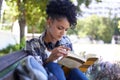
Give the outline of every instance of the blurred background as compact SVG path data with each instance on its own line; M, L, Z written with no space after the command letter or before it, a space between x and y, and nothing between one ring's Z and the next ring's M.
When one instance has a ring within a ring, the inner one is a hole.
M100 60L94 65L90 67L86 73L90 80L120 80L120 62L119 64L120 58L120 4L120 0L71 0L77 7L78 14L77 17L78 19L76 27L74 30L69 30L67 34L71 40L73 44L74 49L74 53L80 55L82 54L82 56L89 54L94 54L99 57ZM49 0L0 0L0 56L2 56L21 49L25 47L25 41L35 37L39 37L41 33L45 28L46 24L45 23L46 15L45 11L46 9L46 4L47 4Z

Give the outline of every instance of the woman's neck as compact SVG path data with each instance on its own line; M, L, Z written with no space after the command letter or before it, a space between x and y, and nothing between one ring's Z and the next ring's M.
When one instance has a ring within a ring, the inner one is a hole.
M44 40L46 43L51 42L54 44L57 42L53 37L47 30L44 37Z

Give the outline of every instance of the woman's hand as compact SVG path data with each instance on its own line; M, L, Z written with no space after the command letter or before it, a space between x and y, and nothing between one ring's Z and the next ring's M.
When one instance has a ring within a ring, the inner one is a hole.
M47 60L47 62L50 62L55 60L62 56L62 57L66 57L68 53L68 51L71 49L63 46L60 46L55 48L51 51L51 54Z

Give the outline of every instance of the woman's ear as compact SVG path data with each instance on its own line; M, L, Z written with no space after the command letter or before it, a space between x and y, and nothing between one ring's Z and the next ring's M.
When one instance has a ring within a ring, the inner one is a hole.
M50 16L47 20L47 25L50 25L51 21L51 20Z
M47 25L49 25L50 24L50 20L48 18L47 20Z
M47 27L48 29L51 23L51 19L49 17L47 20Z

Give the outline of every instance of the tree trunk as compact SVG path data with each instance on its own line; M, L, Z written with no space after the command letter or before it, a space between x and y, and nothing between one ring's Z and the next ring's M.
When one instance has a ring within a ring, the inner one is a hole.
M20 42L21 44L23 40L21 39L24 39L25 35L25 28L26 24L25 11L25 2L22 2L26 0L20 1L22 0L18 0L18 3L16 4L18 4L19 16L18 20L20 29Z
M3 0L0 0L0 18L1 20L1 16L2 4Z
M32 38L36 37L34 35L35 31L35 27L33 25L32 28Z
M20 28L20 42L21 44L22 40L25 36L25 30L26 22L25 17L24 19L20 19L18 20Z

